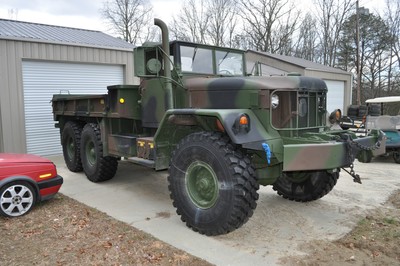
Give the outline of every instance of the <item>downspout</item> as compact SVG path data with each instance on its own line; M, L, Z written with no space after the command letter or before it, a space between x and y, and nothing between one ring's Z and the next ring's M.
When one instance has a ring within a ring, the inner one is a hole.
M162 47L164 54L163 52L164 70L164 75L166 79L165 84L165 88L167 96L167 110L169 109L173 109L174 107L172 84L171 82L172 78L170 65L170 61L169 54L170 56L169 35L169 31L167 26L162 20L155 18L154 21L154 25L158 26L161 30L162 34Z

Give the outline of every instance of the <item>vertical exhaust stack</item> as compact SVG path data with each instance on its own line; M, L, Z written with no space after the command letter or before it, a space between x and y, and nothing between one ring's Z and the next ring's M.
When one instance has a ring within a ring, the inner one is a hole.
M172 81L170 62L169 54L170 56L169 35L169 31L167 25L161 20L155 17L154 21L154 25L158 26L161 30L162 34L162 48L164 52L163 56L164 66L164 74L166 78L165 88L167 93L167 109L173 109L174 107L173 94L172 90L172 86L171 79Z

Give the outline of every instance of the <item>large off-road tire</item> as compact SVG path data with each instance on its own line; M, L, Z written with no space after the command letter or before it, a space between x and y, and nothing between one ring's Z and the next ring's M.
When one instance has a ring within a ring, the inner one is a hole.
M394 150L393 153L393 158L396 163L400 164L400 149L396 149L398 150Z
M0 215L7 217L16 217L21 216L29 212L33 208L36 203L37 197L36 193L33 187L28 183L24 181L15 181L10 183L9 183L0 188Z
M284 172L280 178L273 184L273 189L280 195L287 199L296 201L305 202L316 200L322 197L330 192L336 184L339 177L339 172L329 173L325 171L306 171L304 172Z
M72 121L68 121L65 125L62 131L61 138L61 142L63 150L63 154L64 160L69 170L73 172L79 172L83 170L81 160L80 147L82 128L80 124Z
M358 112L358 116L361 118L367 115L367 106L363 105L360 105L359 108Z
M100 130L98 125L94 123L89 123L84 126L82 133L81 140L81 158L83 169L88 179L93 182L100 182L108 180L113 178L117 170L118 164L117 158L109 156L103 156L103 147L101 139L101 135Z
M350 105L348 108L347 115L350 117L355 118L353 117L358 117L359 107L358 105Z
M178 214L188 227L202 234L211 235L225 234L238 228L242 225L252 216L258 197L257 191L259 187L254 170L248 157L239 150L235 149L227 137L219 133L199 132L187 136L181 140L173 153L168 176L170 195Z

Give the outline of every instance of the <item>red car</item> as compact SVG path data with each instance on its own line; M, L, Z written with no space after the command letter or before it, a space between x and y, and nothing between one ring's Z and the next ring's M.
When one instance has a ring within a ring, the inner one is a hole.
M63 178L57 174L56 166L49 160L35 155L25 154L18 154L0 153L0 215L8 217L15 217L23 215L29 212L37 202L52 198L59 190L63 182Z

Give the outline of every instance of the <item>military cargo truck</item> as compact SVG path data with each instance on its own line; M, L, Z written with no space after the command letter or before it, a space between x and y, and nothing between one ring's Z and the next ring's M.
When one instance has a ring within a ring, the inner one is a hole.
M298 76L263 77L246 74L245 51L178 41L168 42L168 27L160 20L155 18L155 24L161 28L163 44L147 43L134 49L135 75L140 78L140 85L116 85L108 87L108 93L104 95L54 95L52 102L56 127L60 128L62 148L66 164L71 171L77 172L83 170L90 181L99 182L111 179L116 173L119 160L123 159L158 170L169 169L169 189L173 204L184 222L195 231L208 235L215 235L227 233L243 225L252 215L257 203L259 185L272 185L279 195L290 200L305 202L318 199L330 192L339 178L339 172L346 167L355 180L359 182L359 176L354 173L353 161L381 145L379 132L358 140L354 134L343 130L331 130L327 121L326 106L327 86L321 79ZM340 120L340 111L330 116L333 122Z

